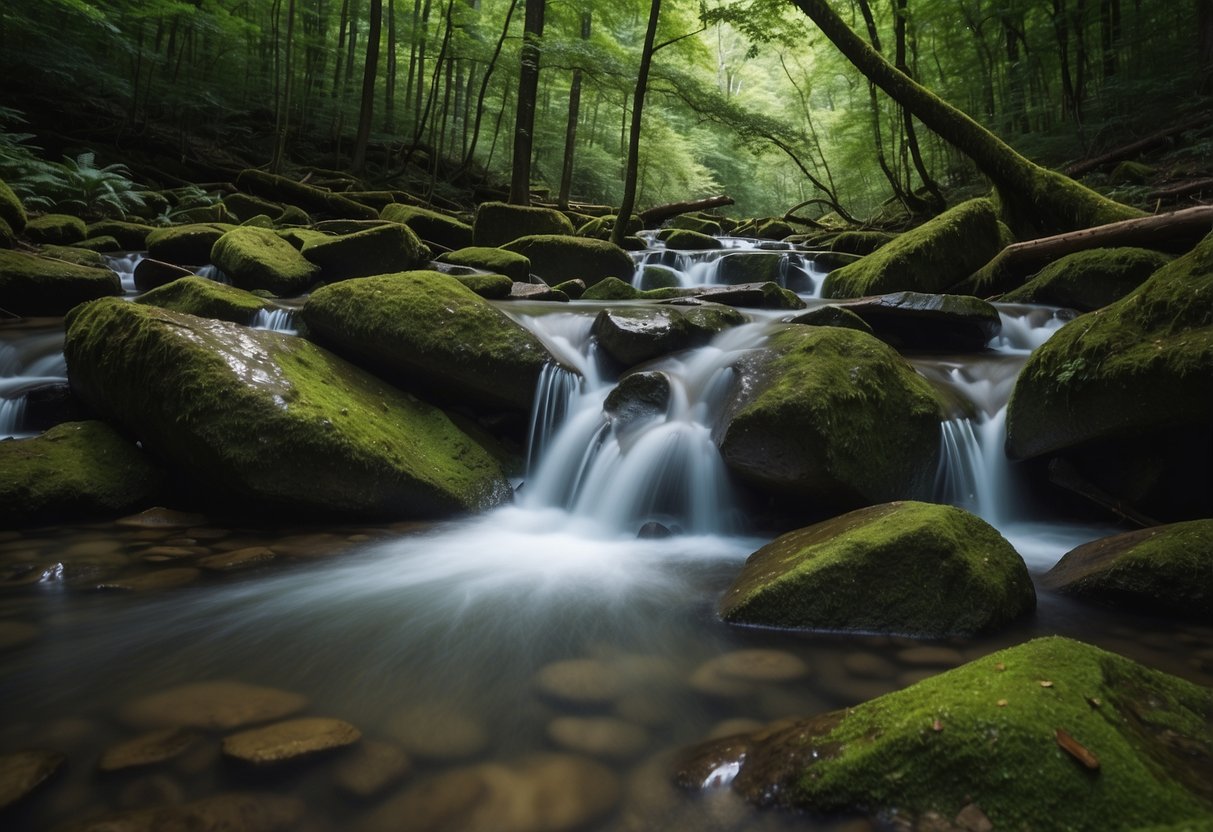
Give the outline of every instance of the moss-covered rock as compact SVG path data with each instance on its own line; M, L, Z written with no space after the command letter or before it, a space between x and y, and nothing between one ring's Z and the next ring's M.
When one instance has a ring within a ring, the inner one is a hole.
M1151 275L1171 260L1167 255L1146 249L1124 247L1091 250L1070 254L1048 265L1024 285L1004 295L1000 300L1009 303L1037 303L1070 308L1085 312L1101 308L1120 299L1135 289Z
M320 217L371 220L378 219L378 210L339 194L281 176L254 169L245 169L237 176L236 185L240 190L258 197L298 208Z
M586 300L605 301L632 300L640 297L641 292L627 282L615 277L608 277L589 286L581 295L582 299Z
M485 202L477 207L473 224L473 245L478 246L501 246L523 237L538 235L574 235L574 229L570 220L562 213L553 209L517 206L498 202Z
M1001 332L1001 319L994 305L977 298L958 295L936 295L912 292L899 292L847 303L845 308L867 322L876 336L898 348L923 350L974 351L984 349L988 342Z
M553 286L553 290L564 294L571 300L576 300L582 298L586 292L587 288L584 281L579 279L572 279Z
M478 269L498 275L504 275L517 282L528 282L531 269L530 259L520 254L499 248L474 246L443 253L437 258L438 262Z
M146 250L148 234L156 230L154 226L119 220L107 219L91 223L87 227L87 234L89 238L104 236L110 236L117 239L123 250L134 251Z
M650 264L646 264L642 269L638 287L643 291L677 287L681 285L680 280L676 272L667 266Z
M1207 622L1213 609L1213 518L1166 525L1120 534L1090 542L1068 552L1041 580L1042 588L1116 607Z
M994 205L987 199L976 199L962 203L896 239L856 262L837 269L828 275L823 286L822 296L834 298L867 296L905 290L938 294L966 278L996 255L1002 246Z
M721 223L716 219L701 215L691 214L684 214L672 218L667 224L669 228L684 229L715 237L719 236L724 232Z
M486 508L508 499L509 490L494 459L455 427L441 411L399 391L303 339L116 300L104 300L77 308L68 319L65 351L72 388L85 402L138 437L146 449L174 464L202 488L249 508L279 510L301 514L431 517Z
M1186 426L1207 426L1213 422L1213 273L1213 238L1212 234L1188 254L1163 267L1131 294L1108 307L1082 315L1064 326L1031 356L1018 378L1007 410L1007 452L1015 459L1032 457L1099 439L1155 433Z
M675 780L686 788L707 789L713 769L738 771L730 787L751 803L834 813L897 814L909 825L933 812L949 822L972 804L990 825L947 828L1048 829L1101 832L1170 824L1187 829L1204 822L1213 810L1213 787L1207 773L1213 765L1213 742L1208 727L1213 717L1213 691L1079 642L1052 636L1003 650L856 707L703 744L683 754Z
M895 502L861 509L784 535L752 554L718 605L722 618L731 623L777 627L890 633L930 638L974 634L996 629L1035 609L1035 592L1025 564L1013 547L990 524L956 507L919 502Z
M678 229L666 229L659 234L659 239L663 241L667 248L674 250L694 251L701 250L715 250L723 248L721 241L709 235L690 230Z
M241 227L227 232L217 240L212 248L210 259L236 286L249 290L264 289L281 296L300 294L308 289L320 277L320 268L304 257L289 243L270 230L252 227Z
M251 293L232 286L194 276L190 276L175 280L145 293L136 302L152 305L172 311L248 325L260 310L274 308L273 304Z
M99 252L74 246L45 245L40 247L39 253L44 257L68 262L76 265L97 268L105 268L105 260Z
M74 244L75 247L95 252L104 253L115 253L125 250L119 241L115 237L108 235L101 236L92 236Z
M0 528L121 515L145 506L162 494L165 482L163 472L135 445L101 421L61 423L35 438L0 442Z
M36 244L46 244L69 245L79 242L87 237L87 227L83 220L74 216L63 214L46 214L30 220L25 225L24 234L27 239Z
M473 274L469 275L454 275L456 280L482 298L493 300L501 300L510 296L514 283L510 278L499 274Z
M178 265L187 265L198 266L210 263L211 251L215 244L229 228L211 224L188 224L151 231L146 238L148 256L154 259Z
M304 258L320 267L322 279L330 282L352 278L410 270L429 263L430 251L407 225L391 222L356 232L329 237L305 244L301 251Z
M455 403L529 410L541 369L554 358L536 337L449 275L428 271L417 271L345 281L318 289L306 302L301 314L311 336L350 359L411 390L419 390L441 400Z
M704 344L721 331L744 322L744 317L734 310L713 305L682 309L666 306L657 308L641 307L602 310L595 319L592 330L603 350L613 359L625 367L630 367L668 353Z
M838 327L858 330L872 335L872 327L856 314L845 307L831 304L814 307L790 320L791 323L813 326Z
M13 248L16 244L17 240L16 235L7 221L0 217L0 248Z
M779 283L784 269L785 255L780 252L745 251L726 254L717 261L716 278L717 283L735 286L748 284Z
M796 229L787 222L777 218L769 218L757 221L752 235L760 239L779 241L796 233Z
M7 250L0 250L0 308L18 316L60 316L76 305L97 298L122 294L121 282L117 275L109 269L81 266L66 261Z
M24 205L4 180L0 179L0 220L5 221L14 232L19 233L23 230L28 220Z
M603 240L610 240L617 220L617 215L606 215L588 220L584 223L578 224L576 232L578 236ZM643 229L643 223L639 216L632 214L625 234L631 237Z
M725 464L735 473L773 497L812 498L830 506L845 508L918 496L927 490L936 468L942 403L929 384L886 344L861 332L843 328L791 327L772 336L766 348L748 355L738 363L732 408L726 417L719 444Z
M243 223L255 217L260 216L276 217L282 214L283 206L277 202L238 192L223 198L223 204L227 212L239 222Z
M551 285L570 279L581 278L589 287L607 277L617 277L629 283L635 267L631 257L622 249L607 241L558 235L536 235L517 238L502 247L523 255L530 259L532 272Z
M837 235L830 241L829 250L833 252L838 252L863 256L873 253L895 239L897 235L886 232L872 231L848 231Z
M384 207L380 213L380 217L385 220L406 225L422 239L447 249L462 249L472 245L473 235L471 226L441 212L399 203L394 203Z

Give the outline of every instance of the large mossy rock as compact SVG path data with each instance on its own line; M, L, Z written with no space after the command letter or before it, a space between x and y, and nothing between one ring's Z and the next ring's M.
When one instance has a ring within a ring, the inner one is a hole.
M505 276L516 282L527 282L530 277L531 266L529 258L517 253L498 248L473 246L441 254L437 259L438 262L467 267Z
M517 206L498 202L488 202L478 205L473 222L473 245L479 246L497 247L521 238L536 235L573 235L575 231L571 221L562 213L553 209Z
M85 421L59 424L38 437L0 442L0 529L34 524L119 516L149 504L163 492L165 481L163 471L130 441L102 422Z
M237 287L250 290L264 289L282 297L304 293L320 276L320 268L301 255L291 244L270 230L256 227L241 227L227 232L216 241L211 251L210 259Z
M439 410L397 390L303 339L116 300L102 300L76 309L68 319L65 352L72 389L81 399L140 439L146 449L177 467L198 487L245 508L309 515L432 517L487 508L508 499L509 489L496 462Z
M7 223L14 232L19 233L23 230L28 220L24 205L20 199L4 181L0 179L0 219Z
M154 259L178 265L200 266L211 263L211 250L216 243L231 227L206 223L196 223L160 229L150 232L146 238L148 256Z
M275 308L273 304L251 293L232 286L193 276L178 279L147 292L138 298L136 302L155 306L172 311L248 325L261 310Z
M93 238L109 236L117 240L123 250L138 251L146 249L146 243L148 235L155 231L155 227L139 223L112 219L106 219L89 224L87 228L88 238Z
M933 638L992 631L1035 609L1035 592L1025 564L1013 547L987 522L957 507L917 502L895 502L861 509L784 535L752 554L719 604L721 616L730 623L791 628L888 633Z
M1203 519L1154 527L1116 535L1087 543L1068 552L1042 579L1041 587L1111 606L1185 618L1208 623L1213 615L1213 519Z
M380 217L387 221L404 224L422 239L447 249L461 249L473 245L473 231L470 225L440 212L414 206L397 203L386 205L380 212Z
M860 260L831 272L824 281L822 295L831 298L858 297L906 290L915 292L940 293L964 279L995 256L1003 246L994 205L987 199L974 199L960 204L918 227L903 234Z
M331 282L360 277L404 271L420 267L429 262L430 252L409 226L394 222L360 231L333 236L305 244L301 251L305 259L320 267L322 279Z
M587 238L548 234L522 237L505 244L502 248L526 256L531 261L531 271L551 286L572 279L580 279L590 286L608 277L615 277L630 283L635 267L631 257L621 248L608 241Z
M718 444L725 462L732 471L770 496L788 499L810 498L833 507L848 508L919 496L925 492L935 472L940 440L941 401L928 383L891 348L870 335L852 329L794 326L772 336L766 348L749 354L737 363L739 375Z
M320 217L343 219L372 220L378 219L378 210L339 194L281 176L254 169L245 169L237 176L236 185L240 190L261 198L297 207L310 214Z
M1173 825L1177 829L1198 829L1213 812L1213 733L1213 691L1091 646L1059 637L1048 637L1003 650L855 707L706 743L685 752L676 767L676 782L688 789L707 789L713 771L737 771L730 788L750 803L826 813L861 813L886 818L898 815L907 828L1024 830L1123 831ZM984 817L983 825L961 824L962 810L969 818ZM915 825L937 816L933 826Z
M1082 315L1064 326L1030 357L1017 379L1007 412L1007 452L1013 459L1024 459L1102 439L1157 434L1179 428L1213 425L1213 234L1186 255L1163 267L1131 294L1106 308Z
M785 269L786 255L781 252L741 251L723 255L717 262L715 282L733 286L755 283L780 282Z
M75 216L63 214L46 214L27 221L24 231L26 238L35 244L69 245L80 242L87 237L87 227L83 220Z
M705 305L697 307L678 308L672 307L634 307L602 310L595 319L591 330L602 349L614 360L627 368L672 352L706 344L717 333L744 322L744 317L734 309L715 305Z
M1077 252L1063 257L1044 268L1024 285L1002 296L1000 300L1007 303L1036 303L1070 308L1084 312L1102 308L1126 296L1172 259L1165 254L1141 248L1121 247Z
M861 318L869 325L876 336L898 348L922 350L975 351L985 348L989 341L1001 332L1001 319L996 308L988 302L974 297L958 295L937 295L914 292L899 292L847 303L844 308Z
M121 280L110 269L81 266L62 260L42 257L15 251L0 250L0 309L19 316L61 316L76 305L94 299L122 294Z
M312 337L342 355L410 390L418 390L445 402L529 411L541 369L554 358L535 336L449 275L430 271L415 271L346 281L317 289L303 306L302 317Z
M666 229L659 233L658 239L664 242L668 250L693 251L716 250L724 248L721 241L709 235L692 230L680 229Z

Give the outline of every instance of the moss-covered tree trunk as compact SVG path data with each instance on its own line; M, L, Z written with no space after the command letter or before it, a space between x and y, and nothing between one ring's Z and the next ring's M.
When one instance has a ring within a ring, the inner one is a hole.
M792 0L859 70L930 129L970 158L995 187L999 195L1003 217L1021 237L1032 237L1058 233L1141 216L1141 212L1113 201L1061 175L1033 163L969 117L899 71L853 32L825 0Z

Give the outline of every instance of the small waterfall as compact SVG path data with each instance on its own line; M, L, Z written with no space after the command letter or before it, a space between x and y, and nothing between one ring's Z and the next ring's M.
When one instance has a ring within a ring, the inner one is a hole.
M992 416L984 414L976 419L960 417L941 422L941 457L935 483L936 501L956 505L974 513L997 527L1016 515L1019 503L1012 484L1010 468L1004 451L1006 409L1004 405Z
M6 439L21 435L26 401L24 394L14 398L0 398L0 439Z
M736 279L730 279L729 272L736 270L744 274L744 267L737 265L741 257L778 258L775 273L768 276L781 286L807 297L819 298L825 272L818 271L812 259L787 247L775 251L750 245L733 245L723 249L699 251L679 251L663 248L652 249L638 255L631 285L641 289L653 288L645 275L655 270L668 274L667 282L682 288L712 286L740 282ZM732 240L731 242L742 243L750 241Z
M297 334L294 322L295 311L290 309L275 308L273 309L262 309L257 312L250 325L254 329L274 331L292 335Z
M557 364L549 363L542 370L532 408L527 440L527 476L532 475L552 438L563 424L581 385L581 380L578 375Z
M1008 305L999 309L1002 326L1001 332L991 343L992 348L1004 354L1027 355L1040 346L1055 332L1076 316L1072 311L1040 307Z
M221 283L230 285L231 281L219 268L212 264L208 264L200 267L196 270L195 274L199 277Z
M134 279L134 272L139 263L145 258L145 254L141 252L133 252L120 254L103 256L106 266L118 275L123 289L126 294L133 294L137 292Z
M64 336L60 323L52 326L42 325L18 328L3 334L20 337L11 342L0 341L0 439L28 435L29 431L23 430L29 391L39 387L66 381L67 371L63 351Z

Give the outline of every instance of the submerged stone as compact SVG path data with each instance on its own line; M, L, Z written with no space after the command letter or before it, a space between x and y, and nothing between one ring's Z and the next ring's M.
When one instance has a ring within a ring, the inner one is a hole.
M165 832L169 830L188 830L192 832L286 832L298 828L306 813L305 804L297 798L268 794L246 793L229 793L178 804L108 814L58 827L56 832Z
M216 241L211 250L210 259L236 286L247 290L264 289L281 296L297 295L305 291L320 277L320 268L305 258L289 243L269 229L245 226L229 231Z
M360 799L366 799L380 794L404 778L412 771L413 763L404 751L392 743L365 739L336 762L333 771L333 778L338 789L348 795Z
M861 813L915 823L932 813L950 820L974 804L996 829L1126 830L1204 820L1213 812L1213 786L1207 775L1213 762L1213 742L1207 728L1213 716L1213 691L1084 644L1053 636L1013 647L852 708L703 744L685 752L675 768L676 783L698 791L721 783L720 772L736 773L722 781L752 804L831 813Z
M440 760L463 760L480 754L489 744L489 736L485 725L475 716L450 704L439 702L428 702L405 707L395 712L388 721L387 733L399 742L405 751L418 757Z
M581 279L590 287L608 277L615 277L629 283L635 268L632 258L621 248L607 241L554 234L542 234L516 238L502 247L508 250L525 256L531 261L531 271L545 282L554 285L570 279Z
M286 717L305 708L309 702L305 696L291 692L229 680L189 683L139 698L122 707L119 716L124 723L141 728L158 728L175 727L211 730L227 730Z
M526 207L497 202L484 202L477 207L473 223L473 245L480 247L490 247L503 246L521 237L533 235L574 235L574 229L570 220L559 211L538 207Z
M587 717L566 716L553 719L548 725L546 731L547 737L557 746L563 750L611 760L625 760L633 758L643 752L649 743L649 735L645 729L628 721L614 717Z
M380 217L385 220L406 225L420 238L446 249L460 249L473 245L473 227L459 220L437 211L399 203L386 205L380 212ZM393 271L399 269L390 269L384 271Z
M507 277L516 282L528 282L530 275L531 264L528 258L520 254L500 248L476 246L443 253L437 258L438 262L468 267Z
M1065 256L1045 267L1024 285L1003 295L1000 300L1006 303L1037 303L1070 308L1085 312L1105 307L1127 295L1173 258L1149 249L1123 247L1082 251Z
M27 750L0 754L0 811L18 802L32 793L50 779L66 763L66 756L58 752L46 750Z
M984 520L952 506L912 502L898 502L861 509L784 535L752 554L720 603L720 614L729 623L795 628L890 633L920 637L964 636L995 629L1035 609L1035 594L1025 564L1013 547Z
M194 276L181 278L149 291L138 298L135 302L155 306L172 311L248 325L259 311L275 308L273 304L258 296L232 286Z
M19 316L61 316L76 305L94 299L122 294L121 282L117 275L109 269L83 266L65 261L14 251L0 249L0 309Z
M199 745L202 735L196 730L177 727L171 727L150 732L109 746L102 754L98 764L99 771L109 772L155 765L177 758Z
M226 757L255 766L267 766L295 762L356 743L361 739L361 732L349 723L338 719L315 717L306 717L286 721L244 731L226 737L222 743L222 752Z
M395 221L356 232L331 236L305 244L301 250L303 257L320 267L322 279L332 282L358 277L397 272L420 267L429 261L430 252L410 227Z

